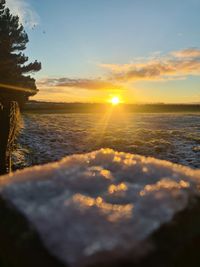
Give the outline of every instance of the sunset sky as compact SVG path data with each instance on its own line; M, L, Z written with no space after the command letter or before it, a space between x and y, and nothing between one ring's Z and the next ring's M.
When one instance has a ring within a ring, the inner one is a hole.
M70 102L78 101L85 102L105 102L115 95L120 96L121 100L128 103L164 102L169 103L189 103L200 102L200 0L194 0L56 0L7 0L7 4L11 10L19 15L29 36L30 42L26 53L32 60L36 59L42 62L42 71L35 75L40 92L33 98L38 100Z

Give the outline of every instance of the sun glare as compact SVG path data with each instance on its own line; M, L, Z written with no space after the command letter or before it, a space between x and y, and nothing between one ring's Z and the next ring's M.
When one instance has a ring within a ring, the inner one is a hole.
M116 96L112 98L111 101L112 105L117 105L121 102L120 101L119 97Z

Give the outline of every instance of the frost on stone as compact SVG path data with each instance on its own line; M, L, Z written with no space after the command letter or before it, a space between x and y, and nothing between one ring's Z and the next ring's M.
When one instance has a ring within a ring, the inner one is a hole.
M120 253L123 257L127 254L134 256L134 249L164 223L169 222L175 214L186 207L190 198L198 194L198 188L200 176L200 171L191 169L160 160L125 153L121 153L108 149L103 149L88 154L69 156L58 162L26 169L0 178L0 197L13 205L18 211L24 215L37 231L49 252L70 266L84 266L86 262L95 261L100 254L105 262L110 257L114 257Z

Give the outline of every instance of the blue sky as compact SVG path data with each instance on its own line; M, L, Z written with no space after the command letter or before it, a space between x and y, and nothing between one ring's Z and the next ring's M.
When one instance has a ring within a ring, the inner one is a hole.
M34 99L58 101L80 101L93 102L106 101L111 95L119 94L125 101L132 102L200 102L200 18L199 14L200 6L200 0L73 0L7 0L12 10L20 15L24 24L30 40L27 51L30 59L37 59L42 62L43 68L36 76L40 92ZM168 70L163 70L163 66L168 66ZM154 75L155 67L159 73Z

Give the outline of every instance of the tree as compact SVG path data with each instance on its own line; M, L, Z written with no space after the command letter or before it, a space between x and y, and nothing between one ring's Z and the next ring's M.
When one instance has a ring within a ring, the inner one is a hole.
M28 97L33 95L37 93L38 91L35 83L35 79L30 76L30 74L39 71L41 68L41 62L35 61L32 63L28 63L28 58L23 52L26 48L26 46L29 41L28 37L25 31L23 25L19 21L19 17L11 14L9 9L5 7L5 0L0 0L0 95L3 93L9 94L15 100L22 102L28 99Z
M25 102L29 96L36 94L38 90L36 86L35 81L29 74L41 70L41 64L37 61L28 64L28 58L23 53L29 40L27 35L23 27L19 21L19 17L11 14L9 9L5 7L5 0L0 0L0 175L11 171L11 155L17 130L19 114L19 105Z

